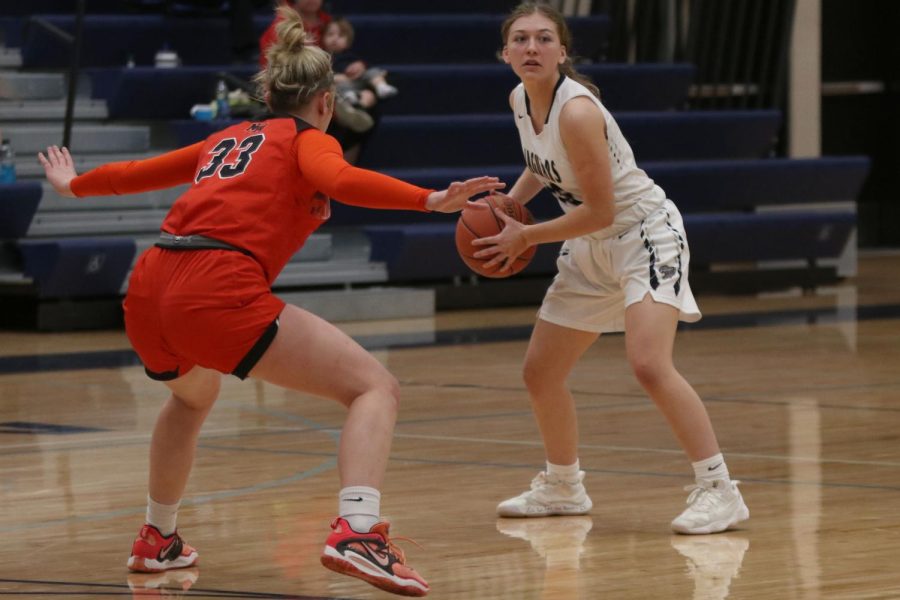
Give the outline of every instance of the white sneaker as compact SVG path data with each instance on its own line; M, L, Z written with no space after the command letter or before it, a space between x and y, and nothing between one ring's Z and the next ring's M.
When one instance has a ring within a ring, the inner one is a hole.
M550 479L547 473L542 471L533 479L530 490L500 503L497 508L498 515L502 517L542 517L556 515L583 515L588 513L592 507L592 502L588 496L582 483L585 473L580 470L573 481L564 481L558 478Z
M707 534L723 531L749 518L749 511L737 487L738 481L716 480L712 482L701 482L685 487L685 490L691 492L687 499L688 508L672 521L671 526L674 532L686 534Z

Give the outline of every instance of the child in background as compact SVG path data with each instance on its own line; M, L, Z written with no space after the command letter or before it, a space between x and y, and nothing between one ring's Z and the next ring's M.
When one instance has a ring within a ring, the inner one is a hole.
M335 18L324 26L321 42L323 49L332 54L337 92L352 104L365 108L370 108L376 104L378 100L392 97L398 93L397 88L387 83L385 69L370 67L356 54L350 51L354 38L354 28L345 18Z

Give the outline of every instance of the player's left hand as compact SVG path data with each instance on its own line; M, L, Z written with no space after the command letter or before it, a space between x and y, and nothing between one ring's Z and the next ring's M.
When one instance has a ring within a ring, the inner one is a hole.
M497 268L500 272L508 271L515 262L516 258L526 251L530 245L525 234L526 225L509 216L501 210L494 209L494 214L506 224L500 233L492 236L476 239L471 242L473 246L482 246L486 247L473 253L474 258L494 257L483 265L486 270Z
M72 198L76 197L72 191L70 186L71 182L77 175L74 167L74 163L68 149L64 147L60 148L54 145L47 148L47 156L45 157L43 153L38 152L38 159L40 163L44 168L46 177L49 182L57 193L63 196Z
M466 203L472 196L486 192L493 192L503 188L507 185L495 177L484 176L466 180L462 182L452 182L447 189L430 193L426 201L425 208L431 211L450 213L460 211L465 207Z

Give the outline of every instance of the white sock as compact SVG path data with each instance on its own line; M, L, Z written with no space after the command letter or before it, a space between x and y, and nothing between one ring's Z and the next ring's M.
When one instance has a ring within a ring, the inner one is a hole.
M558 479L564 481L575 481L580 470L579 460L578 459L571 465L557 465L547 462L547 473L550 479Z
M697 482L710 482L718 480L730 481L729 473L724 459L722 454L719 453L711 457L692 463Z
M364 486L353 486L343 488L339 495L339 516L347 521L353 530L359 533L366 533L379 521L380 509L380 492L376 489Z
M174 504L168 505L155 502L148 494L147 499L146 523L156 527L163 536L167 537L174 533L176 529L177 512L180 505L180 501Z

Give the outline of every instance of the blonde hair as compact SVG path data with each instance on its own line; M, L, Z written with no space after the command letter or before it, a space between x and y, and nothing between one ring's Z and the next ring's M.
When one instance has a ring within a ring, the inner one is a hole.
M572 35L563 15L553 7L545 2L533 1L527 1L521 3L510 13L501 26L501 40L504 47L506 46L510 30L514 22L519 18L538 13L554 22L559 36L561 45L567 49L567 55L565 61L559 65L559 72L583 85L598 98L600 98L600 90L587 76L580 73L575 69L572 59L573 48Z
M260 96L267 99L267 103L271 111L277 113L289 113L308 104L317 93L333 88L334 80L330 55L319 47L307 44L308 37L306 33L299 13L287 6L280 6L277 11L279 21L276 27L276 40L266 51L267 67L254 77Z

